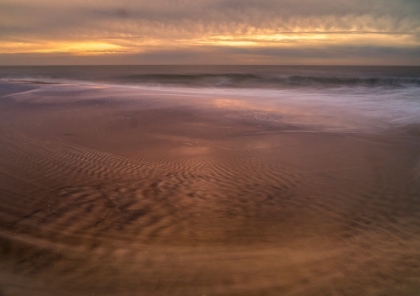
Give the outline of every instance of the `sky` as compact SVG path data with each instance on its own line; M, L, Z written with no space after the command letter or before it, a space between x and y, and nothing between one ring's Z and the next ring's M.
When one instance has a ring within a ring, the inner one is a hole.
M328 65L420 65L420 0L117 0L0 0L0 65L75 65L128 64L132 65L151 64L201 64Z

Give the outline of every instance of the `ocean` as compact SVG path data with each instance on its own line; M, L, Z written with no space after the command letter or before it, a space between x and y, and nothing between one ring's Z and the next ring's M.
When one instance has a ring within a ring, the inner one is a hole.
M329 129L344 128L355 130L367 130L420 123L420 67L358 66L44 66L32 67L0 67L0 83L22 82L40 84L56 84L94 86L117 86L132 89L172 91L195 94L198 100L205 94L222 97L235 97L236 101L246 101L253 104L253 108L268 108L282 114L285 121L292 113L294 117L288 120L314 126L321 126ZM325 122L340 122L347 119L345 124L330 126ZM313 114L310 118L299 116L302 111ZM293 109L285 113L281 111L286 106ZM7 91L3 84L3 92ZM347 125L351 121L352 125Z
M308 88L313 89L336 88L381 88L388 89L420 87L420 67L360 66L43 66L37 66L29 67L23 66L21 67L0 67L0 79L5 80L21 80L47 82L87 82L129 85L181 87L210 88L280 89Z

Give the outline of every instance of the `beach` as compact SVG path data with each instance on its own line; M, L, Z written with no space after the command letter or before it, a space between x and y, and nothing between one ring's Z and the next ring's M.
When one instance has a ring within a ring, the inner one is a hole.
M85 83L20 79L0 83L0 295L335 295L416 295L420 291L420 128L415 109L371 101L339 101L333 106L324 100L297 100L292 93L279 93L285 100L273 101L278 90L213 90L198 88L158 88L93 82ZM343 98L338 90L332 97Z

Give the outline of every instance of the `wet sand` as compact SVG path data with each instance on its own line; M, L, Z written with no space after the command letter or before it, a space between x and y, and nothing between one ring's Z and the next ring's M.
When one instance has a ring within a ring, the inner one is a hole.
M101 86L16 84L2 85L0 103L0 295L416 295L420 294L420 127L404 126L364 131L334 130L299 124L266 108L258 108L224 97Z

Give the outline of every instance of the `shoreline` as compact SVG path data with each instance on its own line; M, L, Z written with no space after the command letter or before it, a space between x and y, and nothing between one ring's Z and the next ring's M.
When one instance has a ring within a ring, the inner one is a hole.
M122 90L36 85L36 90L21 94L3 93L0 98L0 264L0 291L6 295L76 295L139 295L324 295L330 293L357 295L374 295L378 292L411 295L420 289L420 225L419 221L420 205L420 137L418 125L350 132L344 128L329 132L323 126L338 126L336 122L318 120L325 125L304 125L312 119L301 112L285 114L286 106L277 113L272 109L280 104L268 105L224 97L211 97L204 100L194 97L164 98L158 92L142 93ZM290 118L301 119L293 123Z

